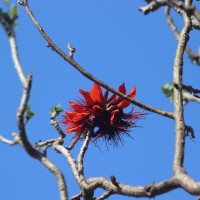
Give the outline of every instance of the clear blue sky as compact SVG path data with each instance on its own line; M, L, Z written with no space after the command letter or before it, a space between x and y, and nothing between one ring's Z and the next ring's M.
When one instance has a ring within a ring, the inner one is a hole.
M36 17L47 33L61 49L67 52L67 43L70 42L76 49L75 60L92 74L116 89L124 81L129 92L133 83L137 88L137 100L145 104L161 108L168 111L173 111L173 104L161 94L161 85L172 80L173 64L177 43L167 25L163 9L145 16L138 10L138 6L145 5L145 1L133 1L107 0L95 1L90 0L82 1L30 1L30 5ZM146 185L153 182L158 182L173 176L172 169L174 146L174 122L170 119L165 118L155 114L148 114L145 119L138 122L138 128L132 130L131 135L135 140L124 137L124 146L117 148L110 146L108 151L105 144L99 143L100 150L91 143L85 159L85 169L86 177L101 176L108 178L112 173L122 183L133 185ZM68 102L79 96L79 88L90 90L93 83L85 78L55 53L46 47L46 43L30 20L23 7L19 7L18 27L16 31L20 58L26 74L33 72L33 84L30 102L31 107L35 114L34 118L27 124L27 131L29 139L33 143L39 140L44 140L57 137L57 133L49 122L49 112L50 108L60 103L64 109L68 108ZM55 177L38 162L29 157L20 146L11 147L0 143L0 199L9 200L36 200L56 200L59 196ZM17 131L16 118L15 114L19 104L22 91L22 87L14 68L10 53L9 43L1 26L0 31L0 85L1 97L0 134L11 139L11 133ZM185 163L186 169L195 180L200 180L199 172L200 166L199 158L200 144L198 115L200 111L200 107L195 103L191 103L185 107L185 115L186 123L194 128L196 136L195 142L186 138L186 152ZM67 162L62 156L49 149L48 156L55 164L61 168L65 175L70 197L78 193L79 189L75 182ZM184 83L199 88L199 67L192 65L186 54L184 69ZM196 198L187 194L182 190L177 190L155 198L159 200L174 199L191 200ZM193 38L190 42L191 46L197 51L199 38L196 31L192 31ZM129 199L130 198L114 195L109 200ZM175 14L179 29L182 25L181 18ZM72 154L76 156L81 144L79 142ZM70 143L71 137L69 133L65 141L66 146ZM96 194L100 195L103 191L99 190ZM0 7L4 4L1 0Z

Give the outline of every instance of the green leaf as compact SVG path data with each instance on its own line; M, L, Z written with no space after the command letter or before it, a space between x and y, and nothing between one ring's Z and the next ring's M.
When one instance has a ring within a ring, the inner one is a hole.
M16 19L18 16L18 6L13 4L11 7L10 11L11 17L12 18Z
M50 110L50 114L57 116L61 113L59 112L63 112L63 109L61 108L61 104L58 104L58 105L51 108Z
M26 117L28 120L34 116L34 114L31 110L30 106L28 104L26 107L25 113Z
M162 93L173 102L174 98L174 87L173 83L166 83L168 84L164 84L161 88L162 88Z

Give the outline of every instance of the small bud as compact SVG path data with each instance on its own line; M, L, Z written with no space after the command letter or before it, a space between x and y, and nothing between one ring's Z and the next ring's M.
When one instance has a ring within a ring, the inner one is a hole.
M73 57L73 53L74 53L76 49L74 47L73 48L69 42L67 46L69 50L69 55L72 59Z

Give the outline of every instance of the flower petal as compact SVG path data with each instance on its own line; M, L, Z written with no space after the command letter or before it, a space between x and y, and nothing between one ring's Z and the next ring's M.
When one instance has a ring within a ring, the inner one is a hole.
M131 92L128 94L129 97L133 99L135 98L136 94L136 88L133 84Z
M94 103L90 95L90 93L81 89L79 89L80 94L82 94L85 99L86 103L88 106L92 106Z
M127 107L132 103L124 99L119 103L118 102L117 107L122 109ZM131 91L128 95L130 98L134 99L136 95L136 88L134 85Z
M70 105L73 110L77 112L80 112L84 110L84 106L81 105L74 102L70 102Z
M82 125L76 125L78 126L74 126L66 129L65 132L78 132L82 129Z
M103 103L103 97L101 87L96 83L95 82L90 92L90 96L94 103L99 103L101 106Z
M124 82L120 87L119 85L118 91L124 94L126 94L126 90Z
M79 113L75 112L66 112L66 120L67 122L65 123L73 123L71 122L75 123L74 122L76 123L82 121L87 117L88 117L89 113L87 112L83 112Z
M111 112L110 122L112 125L115 119L116 114L119 113L119 110L117 109Z

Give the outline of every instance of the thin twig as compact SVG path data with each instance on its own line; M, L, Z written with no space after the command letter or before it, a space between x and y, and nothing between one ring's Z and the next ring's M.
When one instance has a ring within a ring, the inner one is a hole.
M165 13L167 20L167 22L173 33L177 41L179 41L179 37L180 38L178 30L170 13L170 7L168 6L166 6ZM190 48L189 46L186 46L186 51L189 57L194 64L199 65L200 65L200 56L199 54L195 54Z
M165 0L161 0L157 1L152 1L147 4L149 5L139 7L139 11L143 12L145 15L150 14L148 13L153 12L157 10L161 7L166 5L167 1Z
M23 86L25 83L26 78L24 73L23 68L21 65L21 63L19 59L18 53L17 44L15 36L15 35L16 34L12 35L9 37L9 41L10 45L12 58L14 63L14 65L17 71L17 73L22 84Z
M14 133L13 134L14 139L12 140L7 139L4 137L0 135L0 141L8 145L12 145L11 146L15 145L19 143L19 138L18 134Z
M63 131L60 127L58 121L57 123L54 116L51 116L50 121L51 125L53 125L59 134L60 138L64 139L66 135L65 135Z
M54 50L56 52L65 60L72 66L76 69L84 76L90 80L97 83L103 87L104 88L128 101L137 106L148 111L153 112L158 114L169 118L174 119L174 114L163 110L146 105L134 100L120 92L114 89L95 77L91 74L88 72L82 67L73 59L69 56L64 53L50 38L45 32L44 30L34 16L28 5L28 1L26 0L24 0L24 6L28 14L38 30L47 42Z
M185 99L188 103L188 101L193 101L199 103L200 103L200 98L198 98L188 93L184 92L183 95L184 101Z
M190 14L190 16L194 16L200 23L200 13L196 8L194 4L187 5L180 1L174 0L169 0L169 2L178 8L181 9L186 13Z

